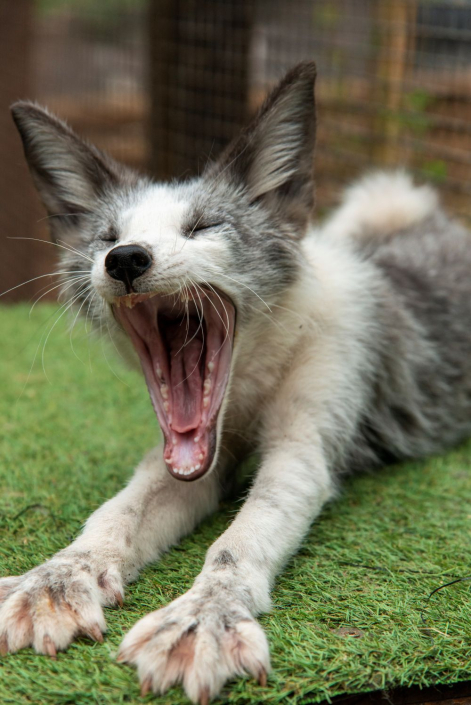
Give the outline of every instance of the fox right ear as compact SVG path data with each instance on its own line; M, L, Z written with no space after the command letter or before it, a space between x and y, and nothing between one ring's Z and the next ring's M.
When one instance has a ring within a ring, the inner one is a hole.
M78 137L65 123L34 103L21 101L14 104L11 108L13 119L22 139L25 155L36 187L49 215L54 216L51 221L53 235L58 227L67 228L79 226L81 216L90 214L96 206L99 198L111 187L119 184L123 177L123 170L110 158Z
M229 147L218 162L208 170L212 176L225 172L247 190L251 199L261 201L284 218L296 224L300 233L307 222L314 204L314 185L313 164L316 133L316 120L314 90L316 68L314 62L305 62L294 67L274 89L250 124Z

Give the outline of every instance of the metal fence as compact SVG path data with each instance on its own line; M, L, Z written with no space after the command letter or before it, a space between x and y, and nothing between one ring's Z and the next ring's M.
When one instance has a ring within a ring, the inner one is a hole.
M317 186L319 213L325 213L337 200L342 186L372 166L406 166L420 179L436 182L446 205L464 220L471 220L471 0L99 0L0 0L0 245L0 290L6 289L52 268L50 246L6 237L48 238L44 220L26 175L19 144L8 115L8 104L16 98L32 97L66 118L74 128L124 162L154 174L157 178L184 177L198 172L225 144L261 102L266 91L289 66L310 57L318 63L319 130L317 156ZM40 286L42 280L12 292L11 298L30 297Z

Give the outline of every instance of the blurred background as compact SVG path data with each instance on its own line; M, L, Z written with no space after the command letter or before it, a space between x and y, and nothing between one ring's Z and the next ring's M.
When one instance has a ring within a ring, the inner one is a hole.
M317 160L317 203L320 217L337 202L343 185L374 165L406 166L421 180L431 181L439 187L444 202L459 218L471 225L471 0L0 0L0 292L53 269L56 248L44 243L14 238L48 239L47 220L30 183L19 140L9 115L9 104L22 97L37 100L66 119L73 128L121 161L163 179L196 174L230 139L261 102L268 88L294 63L309 58L317 61L319 121ZM45 284L41 278L4 296L2 301L31 299Z

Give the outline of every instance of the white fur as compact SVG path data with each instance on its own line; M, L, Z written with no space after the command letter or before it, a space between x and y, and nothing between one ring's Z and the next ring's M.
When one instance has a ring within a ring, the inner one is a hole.
M416 186L407 172L399 170L394 172L376 172L368 175L352 186L346 189L341 206L324 226L324 230L329 236L343 238L347 237L364 238L387 236L396 231L413 226L432 214L438 208L438 198L436 192L428 185Z

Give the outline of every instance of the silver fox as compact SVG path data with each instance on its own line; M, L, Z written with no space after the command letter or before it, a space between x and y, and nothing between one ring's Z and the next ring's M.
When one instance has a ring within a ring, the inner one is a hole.
M142 368L165 441L141 462L126 488L95 512L73 544L24 576L0 579L0 651L6 654L30 646L53 657L81 633L101 641L106 626L102 607L123 602L125 585L216 508L238 461L257 450L261 459L246 500L232 524L208 550L203 568L190 590L169 605L142 618L123 640L117 660L136 665L143 692L161 693L180 682L192 701L207 704L230 678L246 674L265 684L270 667L268 643L256 615L270 609L270 590L278 572L295 551L324 504L335 496L342 474L435 453L471 435L471 234L446 217L430 187L416 187L405 173L371 174L347 191L342 206L321 229L310 224L314 200L313 157L315 142L314 64L306 62L294 68L273 91L252 123L201 176L182 183L156 184L129 171L77 137L64 123L30 102L15 103L13 113L36 186L51 218L53 238L64 246L63 270L85 274L87 279L66 279L73 302L111 333L118 348L130 363Z

